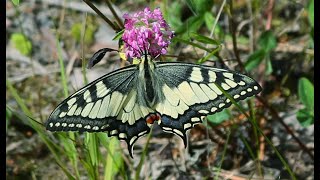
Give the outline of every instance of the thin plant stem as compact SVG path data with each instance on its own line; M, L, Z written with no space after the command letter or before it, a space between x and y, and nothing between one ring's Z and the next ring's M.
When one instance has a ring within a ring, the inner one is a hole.
M122 21L115 11L114 8L113 9L111 2L110 4L110 0L106 0L107 5L114 16L115 17L117 22L121 29L125 28L124 27L124 25Z
M118 27L110 20L97 9L93 4L94 3L92 3L88 0L83 0L86 4L92 8L104 21L108 23L106 24L109 24L112 28L113 29L117 32L121 30L119 27Z

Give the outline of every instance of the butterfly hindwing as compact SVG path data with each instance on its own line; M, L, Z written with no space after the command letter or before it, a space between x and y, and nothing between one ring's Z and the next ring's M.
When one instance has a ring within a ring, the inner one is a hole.
M225 96L218 86L224 89L224 91L233 97L236 101L244 99L260 92L261 88L254 80L244 75L231 71L215 68L208 66L173 62L157 63L156 70L157 76L161 76L164 85L162 89L165 99L156 106L157 107L165 106L167 108L156 108L157 112L161 115L161 120L160 125L164 131L173 133L181 137L186 145L186 131L202 121L202 117L209 114L213 114L222 110L230 106L231 104L230 100Z
M79 90L70 96L61 103L58 106L51 114L46 124L46 128L51 131L65 131L108 132L108 136L117 136L118 138L127 142L130 154L132 157L132 149L133 145L137 139L145 134L149 133L150 129L147 125L145 119L152 115L153 111L149 108L143 105L140 94L137 91L136 85L138 69L135 65L133 65L112 72L92 82Z

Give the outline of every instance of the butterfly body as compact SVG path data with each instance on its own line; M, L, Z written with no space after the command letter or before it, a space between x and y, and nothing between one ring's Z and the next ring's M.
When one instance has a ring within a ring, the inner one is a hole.
M211 114L218 112L232 104L219 88L221 87L237 101L255 95L261 91L261 87L252 79L244 75L232 71L214 68L209 66L174 62L156 62L146 56L142 58L139 64L131 65L117 70L107 74L82 88L63 101L52 113L46 123L46 128L51 131L76 131L99 132L108 132L108 136L117 136L118 138L127 142L130 155L132 156L132 149L135 142L142 136L150 132L150 126L156 121L164 131L173 133L181 137L186 145L186 131L202 121L202 117Z

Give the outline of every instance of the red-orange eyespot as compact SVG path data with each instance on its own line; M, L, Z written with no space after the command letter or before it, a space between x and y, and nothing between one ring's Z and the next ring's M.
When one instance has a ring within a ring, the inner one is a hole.
M159 120L160 119L160 115L158 114L151 114L146 118L146 122L149 124L153 124L154 122Z

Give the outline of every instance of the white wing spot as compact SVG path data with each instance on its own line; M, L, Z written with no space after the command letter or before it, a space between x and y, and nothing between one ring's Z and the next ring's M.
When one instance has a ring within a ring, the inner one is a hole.
M184 136L182 132L176 129L173 129L173 131L181 136Z
M92 101L90 91L88 90L86 90L83 95L84 100L88 103Z
M97 126L95 126L91 129L95 130L99 130L99 127Z
M187 129L191 127L192 126L191 123L186 123L188 124L184 124L184 129Z
M49 126L52 127L53 127L53 123L49 123Z
M166 127L162 127L163 130L167 131L171 131L172 129L173 128Z
M97 97L101 98L102 97L103 97L108 94L109 90L108 88L107 90L107 88L103 82L104 81L101 81L96 84L97 93Z
M126 102L124 106L124 110L127 112L128 112L132 111L134 107L136 102L137 94L135 90L133 90L135 89L131 90L127 97Z
M62 123L62 126L65 127L67 126L67 123Z
M97 118L104 118L106 115L109 104L110 99L110 95L109 95L105 97L104 97L102 102L98 113Z
M218 109L216 107L212 107L211 110L211 112L214 112Z
M229 103L230 101L230 99L226 99L226 103Z
M225 81L230 87L235 88L237 85L238 84L233 81L229 79L225 79Z
M197 112L204 114L208 114L210 112L206 110L200 110Z
M105 129L109 127L108 123L107 125L103 125L101 128L101 129Z
M238 84L241 86L244 86L246 83L244 81L240 81Z
M67 101L68 106L69 108L76 102L76 98L71 98L71 99Z
M246 94L246 91L241 91L240 95L242 95L242 96Z
M74 104L68 112L67 115L70 116L74 115L75 112L77 108L77 104L75 104L75 106Z
M209 82L215 82L216 81L216 77L217 77L215 72L211 71L208 72L209 78L210 79Z
M198 84L191 82L190 85L195 94L199 99L201 103L204 103L210 100L200 87Z
M81 115L84 117L88 116L91 110L93 105L94 105L94 103L90 103L88 104L87 104L83 110L82 109Z
M127 138L127 135L124 133L120 133L119 136L119 138L123 138L123 139Z
M189 79L192 81L197 82L202 82L203 80L203 78L201 74L201 69L198 67L193 67L192 70L191 74Z
M76 127L78 128L82 128L82 124L77 124Z
M139 137L145 134L147 131L142 131L144 132L140 132L138 135Z
M258 86L256 86L252 87L256 90L258 90Z
M201 120L197 117L194 117L190 119L192 120L190 121L195 122L199 122Z
M84 126L85 129L91 129L91 126L89 125Z
M250 88L247 89L248 92L252 92L252 89Z
M225 90L229 90L230 89L230 85L229 87L226 83L221 83L221 87Z
M82 107L78 107L75 113L73 114L76 115L80 115L81 113Z
M217 94L220 95L222 95L222 91L215 85L217 84L211 83L207 85Z
M209 96L210 100L214 100L217 96L217 94L213 91L205 84L200 84L201 89L204 91L208 98Z
M113 130L113 132L112 130L110 134L113 135L117 134L119 132L117 130Z
M234 96L234 97L232 98L237 99L241 96L237 94L235 95Z
M72 123L67 126L69 127L74 127L74 124Z
M198 102L199 100L198 98L193 91L191 87L187 81L185 81L181 83L178 87L179 92L185 97L186 101L185 103L188 105L192 105Z
M54 125L57 127L61 126L60 125L60 123L58 122Z
M221 108L226 105L224 104L226 103L220 103L218 107Z
M64 117L67 113L68 112L61 112L59 116L60 118Z
M89 118L94 119L97 117L100 107L102 100L101 99L97 101L94 105L89 115Z
M137 138L137 136L135 136L131 138L129 144L132 145Z
M233 74L231 73L225 72L227 73L223 73L223 74L226 78L233 79Z

